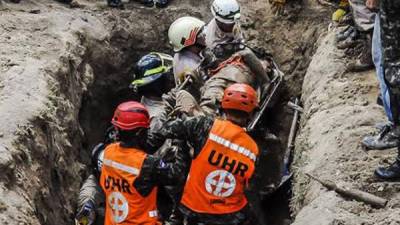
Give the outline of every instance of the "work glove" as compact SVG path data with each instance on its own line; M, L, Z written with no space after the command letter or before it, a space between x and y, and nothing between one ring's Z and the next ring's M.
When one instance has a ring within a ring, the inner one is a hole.
M86 202L78 213L75 218L75 224L78 225L90 225L94 224L96 215L95 211L95 207L93 201L90 200Z
M269 2L271 6L272 11L276 16L281 15L282 15L284 11L284 7L286 2L286 0L269 0Z

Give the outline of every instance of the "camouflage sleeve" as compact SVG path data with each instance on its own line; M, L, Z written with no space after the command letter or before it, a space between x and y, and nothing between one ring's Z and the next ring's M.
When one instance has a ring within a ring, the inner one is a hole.
M208 138L208 136L214 121L212 117L204 116L198 116L196 117L190 117L182 119L177 119L173 121L167 121L164 125L163 129L161 131L162 136L167 137L165 138L184 140L188 142L194 150L194 156L196 156L201 150Z
M176 98L177 88L173 88L167 93L162 95L162 99L164 104L164 110L166 114L167 115L171 113L174 109L176 104Z
M162 128L162 127L166 120L166 117L162 116L156 116L158 117L153 117L150 124L150 128L148 132L147 141L146 139L147 146L147 150L152 153L156 152L164 143L165 142L165 138L163 138L160 134L159 136L159 132Z
M161 157L150 155L148 155L143 163L140 175L136 179L133 185L138 192L140 194L145 197L150 194L154 187L161 185L169 185L183 182L182 181L181 178L186 176L190 161L191 161L188 149L179 149L177 152L175 162L171 162L167 163ZM188 148L183 146L179 147Z
M78 209L80 209L84 206L86 202L91 201L93 202L96 208L103 202L104 202L104 196L103 191L102 191L97 179L94 175L90 175L85 181L82 186L79 193L78 200Z

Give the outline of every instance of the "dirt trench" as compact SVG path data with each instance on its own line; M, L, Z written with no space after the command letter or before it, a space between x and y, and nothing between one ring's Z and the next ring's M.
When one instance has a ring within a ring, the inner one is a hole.
M198 1L175 1L166 9L146 9L135 3L127 4L127 10L111 10L104 7L104 2L92 1L82 1L87 6L82 9L70 9L61 4L52 1L41 0L37 1L26 1L18 5L4 3L0 4L0 40L1 50L0 67L2 74L0 78L0 114L5 116L0 117L0 167L3 172L0 176L0 224L36 224L47 225L72 223L76 207L76 198L82 179L86 178L91 147L101 140L115 106L125 100L134 98L128 88L132 75L133 63L141 56L151 51L171 52L166 39L166 32L170 23L179 16L192 15L208 20L210 16L209 4ZM327 10L310 1L304 1L301 8L296 1L289 8L293 14L277 18L272 15L266 0L252 1L242 0L243 26L245 34L251 45L265 48L273 54L286 75L286 85L282 100L274 110L268 113L268 124L281 140L282 147L267 153L266 157L272 161L279 161L286 142L291 113L284 104L290 97L300 95L303 77L316 47L315 43L326 27ZM268 220L274 224L283 224L284 220L289 218L288 195L286 191L263 201L265 211L270 211ZM279 165L265 172L265 176L275 177L283 169Z

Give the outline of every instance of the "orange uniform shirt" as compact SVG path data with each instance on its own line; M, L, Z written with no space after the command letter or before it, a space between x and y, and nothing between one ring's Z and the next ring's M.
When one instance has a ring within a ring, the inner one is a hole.
M142 197L136 190L133 185L134 181L140 173L142 166L147 154L138 149L130 148L122 148L118 142L107 146L105 150L100 180L100 184L106 196L106 206L105 225L114 225L118 224L125 225L133 225L138 224L151 225L162 224L158 222L156 200L157 190L155 187L147 197Z
M255 169L255 162L259 152L257 145L253 139L247 134L243 128L234 124L229 121L216 119L211 130L207 141L198 156L192 162L190 170L182 198L181 203L193 211L198 213L221 214L233 213L239 211L246 206L247 200L244 194L245 188L253 174Z

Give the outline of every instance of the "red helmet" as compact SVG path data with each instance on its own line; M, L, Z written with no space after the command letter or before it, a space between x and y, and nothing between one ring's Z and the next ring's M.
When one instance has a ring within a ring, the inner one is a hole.
M258 100L256 91L250 86L246 84L238 83L231 85L227 88L225 89L223 98L222 99L222 108L225 109L232 109L237 110L244 111L248 113L252 112L258 105Z
M141 104L137 102L133 101L129 101L120 104L115 111L111 123L116 127L122 130L133 130L137 128L148 128L150 123L149 114L146 108Z

